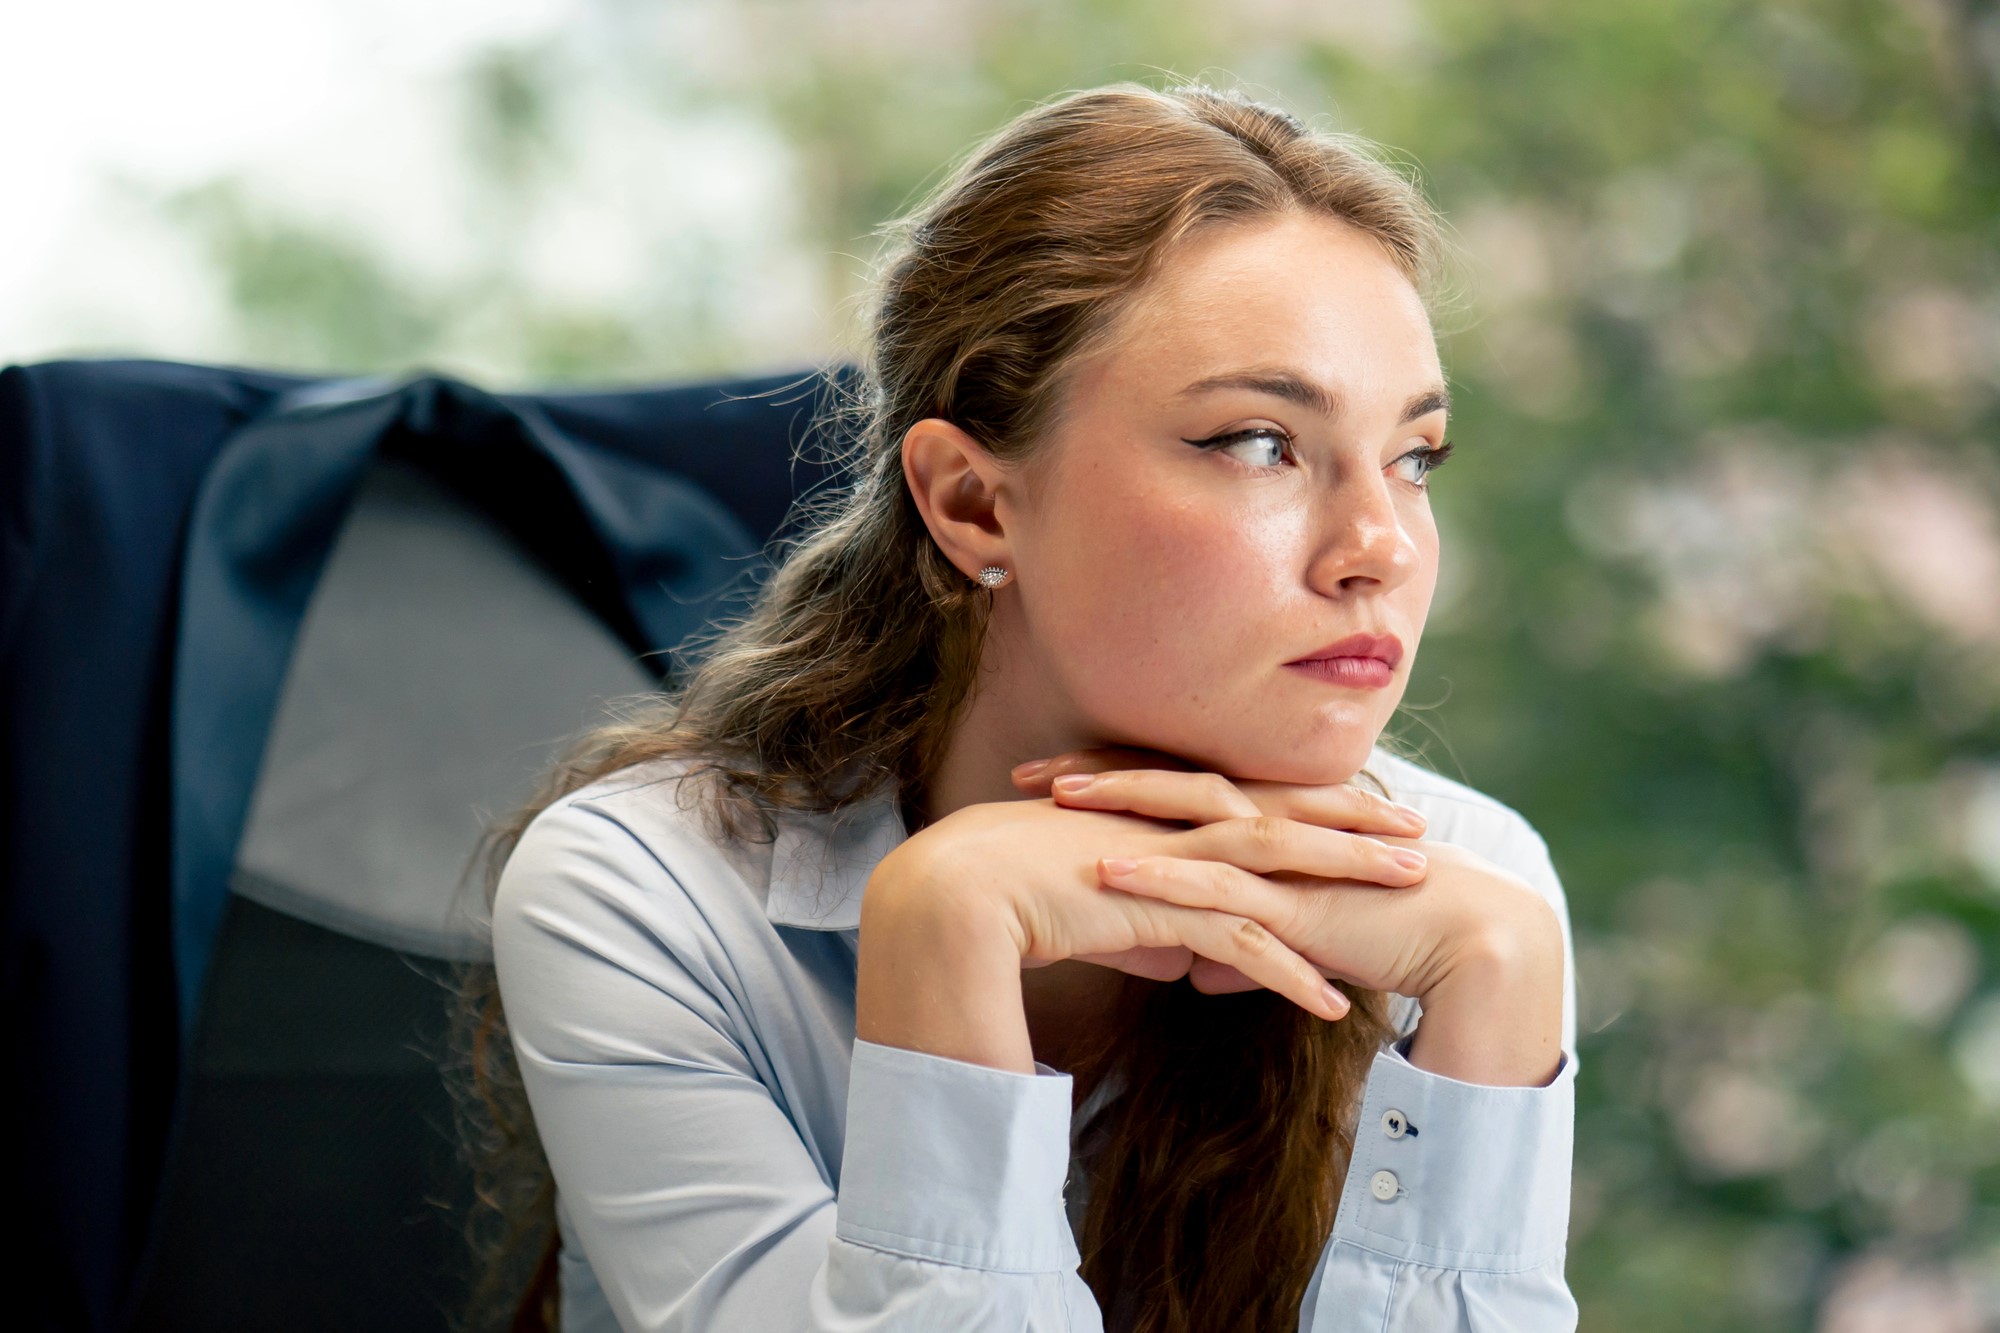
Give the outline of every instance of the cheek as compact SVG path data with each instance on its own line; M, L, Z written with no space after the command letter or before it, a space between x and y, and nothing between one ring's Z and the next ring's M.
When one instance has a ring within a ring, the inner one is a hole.
M1410 618L1409 625L1412 633L1421 631L1427 619L1440 573L1441 545L1435 523L1426 516L1426 522L1413 526L1413 538L1418 554L1417 569L1402 591L1401 601Z
M1063 525L1062 550L1045 552L1044 560L1061 571L1048 599L1036 599L1036 635L1054 646L1055 667L1085 710L1107 721L1128 715L1158 720L1165 705L1198 709L1217 698L1227 681L1243 672L1260 647L1257 625L1270 626L1284 603L1284 572L1295 567L1293 520L1206 494L1181 494L1165 488L1120 488L1093 477L1088 502L1073 509Z

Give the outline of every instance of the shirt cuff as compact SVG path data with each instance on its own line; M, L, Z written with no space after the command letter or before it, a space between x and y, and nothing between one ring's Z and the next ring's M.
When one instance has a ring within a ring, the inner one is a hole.
M1507 1273L1537 1267L1561 1257L1566 1248L1570 1207L1576 1056L1566 1049L1554 1078L1543 1086L1497 1086L1469 1083L1417 1067L1406 1058L1414 1032L1376 1053L1357 1122L1356 1142L1337 1212L1334 1237L1399 1259L1443 1267Z
M1031 1075L855 1038L850 1069L845 1140L837 1196L835 1236L855 1243L969 1268L1022 1273L1072 1271L1081 1261L1062 1201L1070 1161L1073 1076L1038 1061Z

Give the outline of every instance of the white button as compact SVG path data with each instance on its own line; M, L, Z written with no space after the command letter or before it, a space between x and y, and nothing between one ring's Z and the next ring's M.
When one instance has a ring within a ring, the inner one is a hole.
M1386 1202L1395 1198L1399 1191L1399 1181L1392 1171L1380 1170L1371 1177L1370 1188L1373 1195L1377 1200Z
M1393 1140L1404 1137L1409 1127L1407 1118L1403 1112L1397 1109L1391 1109L1384 1112L1381 1122L1385 1135Z

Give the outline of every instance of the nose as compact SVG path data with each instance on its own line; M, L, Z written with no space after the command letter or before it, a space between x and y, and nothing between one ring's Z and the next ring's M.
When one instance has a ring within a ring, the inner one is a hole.
M1418 544L1392 490L1396 482L1380 472L1361 471L1342 480L1332 493L1318 497L1310 582L1314 589L1330 596L1374 586L1378 591L1395 587L1410 577L1421 559Z

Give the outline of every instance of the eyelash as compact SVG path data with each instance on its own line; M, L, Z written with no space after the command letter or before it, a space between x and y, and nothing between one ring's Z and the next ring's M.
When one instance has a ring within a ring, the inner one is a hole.
M1289 433L1271 428L1252 428L1199 440L1186 440L1190 445L1209 450L1217 450L1242 440L1259 436L1271 436L1281 440L1288 451L1294 446L1294 438ZM1420 489L1427 489L1429 475L1443 465L1453 452L1452 442L1448 438L1436 446L1425 445L1410 451L1395 461L1415 455L1423 459L1425 466L1425 481L1418 484ZM1282 469L1277 465L1257 465L1235 460L1257 473L1272 473Z

